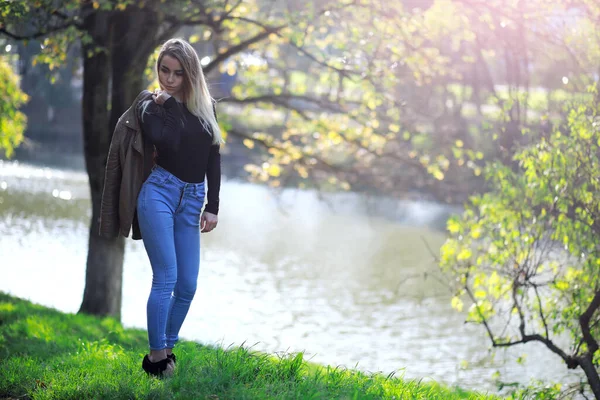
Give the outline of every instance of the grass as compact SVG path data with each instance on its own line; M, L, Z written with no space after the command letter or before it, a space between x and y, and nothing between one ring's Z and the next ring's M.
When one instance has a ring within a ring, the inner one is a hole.
M177 368L173 377L161 380L149 377L141 370L141 361L147 347L147 339L144 330L125 329L114 319L62 313L0 292L0 399L263 399L496 399L497 397L442 386L436 383L404 380L399 378L368 374L341 368L325 367L306 362L301 353L275 356L255 352L245 347L226 349L206 346L193 342L181 342L176 349L178 360Z

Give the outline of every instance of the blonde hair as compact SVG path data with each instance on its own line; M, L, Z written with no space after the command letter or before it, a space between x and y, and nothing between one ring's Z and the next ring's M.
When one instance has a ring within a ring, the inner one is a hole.
M199 58L195 50L186 40L179 38L173 38L164 43L159 53L155 67L158 77L161 62L164 56L168 55L178 60L182 67L184 72L183 76L182 99L189 111L199 119L205 129L211 134L213 144L219 144L223 143L222 135L216 117L214 109L214 100L210 95L200 62ZM163 90L162 84L159 78L159 82Z

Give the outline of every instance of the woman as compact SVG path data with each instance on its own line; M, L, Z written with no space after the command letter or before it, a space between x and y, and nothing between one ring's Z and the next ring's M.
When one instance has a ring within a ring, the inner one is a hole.
M156 163L150 175L143 185L137 200L137 215L143 242L151 264L153 273L152 286L147 305L147 320L150 352L143 358L142 368L150 374L159 376L172 374L175 366L176 358L172 351L178 340L178 334L195 294L200 262L200 232L211 232L217 225L218 219L220 180L220 146L222 139L214 110L214 104L207 87L198 56L190 44L181 39L171 39L162 46L156 65L160 87L152 95L152 100L139 102L138 113L144 139L156 146ZM208 185L207 204L202 213L205 196L205 177Z

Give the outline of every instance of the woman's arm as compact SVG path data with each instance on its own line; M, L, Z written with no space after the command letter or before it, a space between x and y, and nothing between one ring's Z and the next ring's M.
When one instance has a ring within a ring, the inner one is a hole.
M221 180L221 168L220 145L211 145L206 173L208 186L207 195L208 202L204 211L217 215L219 210L219 196Z

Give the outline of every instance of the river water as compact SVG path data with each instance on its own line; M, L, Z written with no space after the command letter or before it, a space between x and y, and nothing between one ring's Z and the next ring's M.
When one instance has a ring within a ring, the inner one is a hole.
M277 193L253 184L225 180L222 189L219 227L211 233L202 235L201 268L197 294L181 332L184 338L223 346L252 345L254 349L267 352L304 351L306 357L315 362L375 372L390 373L482 390L496 391L492 376L498 370L503 381L527 384L534 378L563 382L577 380L579 375L568 371L558 358L539 345L500 350L492 358L483 328L463 323L465 316L451 309L449 292L428 248L436 252L444 240L443 223L452 209L434 204L372 199L352 194L322 196L310 191L285 190ZM84 288L90 206L87 176L83 171L36 166L15 162L0 162L0 290L66 312L77 312ZM126 327L145 328L145 306L151 282L151 269L141 242L127 239L124 273L122 321ZM525 353L525 362L519 365L515 360Z

